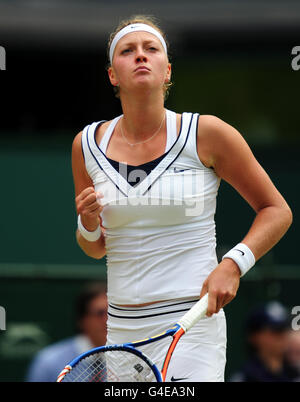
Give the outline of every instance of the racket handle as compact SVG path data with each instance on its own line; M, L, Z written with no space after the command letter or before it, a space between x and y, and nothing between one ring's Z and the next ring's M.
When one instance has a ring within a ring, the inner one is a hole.
M206 315L207 310L208 306L208 292L180 319L178 323L184 330L186 332L192 327L202 318Z

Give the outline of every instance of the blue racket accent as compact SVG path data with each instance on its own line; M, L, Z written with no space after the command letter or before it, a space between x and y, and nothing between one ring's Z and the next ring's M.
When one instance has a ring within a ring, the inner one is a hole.
M155 336L141 340L122 344L102 346L94 348L80 355L71 361L60 374L57 380L58 382L70 380L71 381L101 381L105 382L108 381L107 377L112 374L108 374L102 359L101 356L110 352L117 351L121 352L123 351L131 354L137 356L137 360L130 363L136 370L142 376L143 367L139 364L138 359L142 359L152 371L156 382L163 382L161 372L155 364L151 360L151 359L135 347L137 347L152 343L169 336L173 336L180 328L180 325L176 324L171 328ZM89 357L94 360L84 365L84 361L88 361ZM146 381L146 379L142 379L139 381ZM80 370L77 374L76 370L78 371L80 366Z
M172 336L181 328L179 324L176 324L171 328L159 334L152 337L146 338L143 340L141 340L125 344L123 345L129 345L135 347L141 346L147 344L149 344L156 341L164 338L168 336Z
M121 353L124 352L128 355L130 354L138 357L132 361L132 358L128 366L134 367L133 374L139 377L138 381L148 381L146 378L142 377L144 375L143 368L140 363L140 359L146 363L149 368L147 375L151 378L149 375L151 369L156 382L162 382L162 376L160 371L156 365L152 362L150 358L134 347L130 342L126 344L110 345L94 348L80 355L71 361L58 376L57 382L65 381L69 381L73 382L77 381L82 382L106 382L110 380L107 377L113 378L110 381L118 381L117 375L111 373L110 369L109 374L105 364L100 358L106 354L109 355L109 352L117 352ZM124 359L124 354L119 357ZM148 343L143 340L143 344ZM89 358L94 359L89 362ZM87 365L84 361L88 361ZM154 341L153 339L149 343Z
M95 348L82 354L70 362L62 371L57 378L57 382L67 381L74 382L110 382L114 381L137 382L162 382L166 381L166 376L170 360L174 350L181 336L185 333L206 314L208 303L208 292L171 328L154 336L132 342L114 345L109 345ZM137 347L155 342L169 336L173 339L167 351L161 371L157 367L150 358L140 351Z

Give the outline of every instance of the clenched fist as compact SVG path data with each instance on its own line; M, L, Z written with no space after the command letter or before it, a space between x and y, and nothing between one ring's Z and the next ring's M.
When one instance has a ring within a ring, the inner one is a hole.
M101 221L100 214L103 208L103 207L100 203L100 201L103 196L101 193L96 193L94 187L87 187L75 198L77 213L81 215L81 220L82 224L87 230L91 232L97 229L98 225L101 225Z

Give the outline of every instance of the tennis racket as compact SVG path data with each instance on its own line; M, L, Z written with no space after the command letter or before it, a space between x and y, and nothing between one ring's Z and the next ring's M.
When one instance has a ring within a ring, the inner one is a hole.
M204 317L207 311L208 303L208 294L206 294L171 328L157 335L138 341L128 343L104 346L95 348L82 354L73 360L62 370L57 379L57 382L163 382L165 381L169 363L175 348L180 338L202 318ZM164 361L161 372L158 368L151 360L151 359L138 349L141 346L158 341L169 336L173 338L166 355Z

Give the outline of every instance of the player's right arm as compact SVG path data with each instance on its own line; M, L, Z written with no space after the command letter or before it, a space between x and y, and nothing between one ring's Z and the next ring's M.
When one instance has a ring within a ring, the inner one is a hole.
M81 216L81 221L86 230L91 232L95 230L101 222L100 214L103 208L100 203L101 194L96 194L93 183L86 170L85 164L82 151L81 141L82 131L74 139L72 147L72 168L75 191L75 201L77 214ZM98 240L94 242L88 241L82 236L77 228L76 235L77 243L84 252L89 256L96 259L100 259L106 254L104 236L103 232Z

